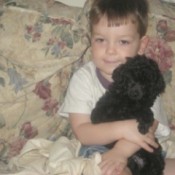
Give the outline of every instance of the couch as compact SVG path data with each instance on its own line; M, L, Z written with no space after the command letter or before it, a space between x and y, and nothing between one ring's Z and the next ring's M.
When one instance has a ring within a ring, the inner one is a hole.
M90 160L81 159L77 157L77 152L81 144L74 137L67 119L58 115L58 110L64 99L67 87L72 74L76 70L91 58L90 53L90 46L88 26L88 13L90 6L92 0L86 0L85 4L82 8L70 6L51 0L1 0L0 3L0 174L59 174L69 174L73 175L84 174L100 174L97 165L101 157L97 154ZM171 135L161 141L162 147L167 150L166 157L175 158L175 63L175 5L172 0L171 3L158 0L149 0L150 6L148 34L149 40L145 53L157 61L166 81L166 91L162 96L163 100L163 104L167 112L169 125L171 129Z

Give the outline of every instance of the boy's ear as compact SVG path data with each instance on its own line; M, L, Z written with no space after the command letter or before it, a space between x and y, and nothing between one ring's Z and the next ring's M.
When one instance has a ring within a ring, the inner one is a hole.
M149 37L145 35L145 37L144 35L141 39L140 48L138 52L139 55L143 55L145 51L145 49L147 46L149 39Z

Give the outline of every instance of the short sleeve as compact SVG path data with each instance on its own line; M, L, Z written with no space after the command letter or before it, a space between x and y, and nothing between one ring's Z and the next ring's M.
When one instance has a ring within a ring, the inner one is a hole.
M77 113L90 114L100 96L104 93L104 89L100 83L96 75L95 69L91 62L84 67L76 72L71 79L70 82L65 98L65 99L59 111L59 114L67 117L69 113Z

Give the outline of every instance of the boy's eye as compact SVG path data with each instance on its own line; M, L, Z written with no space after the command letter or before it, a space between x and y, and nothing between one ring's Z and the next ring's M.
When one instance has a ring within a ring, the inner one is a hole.
M119 40L120 44L125 45L131 43L127 40L120 40L120 42Z
M95 40L96 42L100 42L100 43L104 41L104 39L102 38L96 38Z

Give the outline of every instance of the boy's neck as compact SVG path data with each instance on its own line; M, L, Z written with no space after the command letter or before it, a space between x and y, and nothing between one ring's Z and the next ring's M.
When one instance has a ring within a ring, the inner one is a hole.
M111 82L104 77L101 73L97 67L96 69L96 73L99 80L102 85L105 89L109 89L108 88L111 83Z

